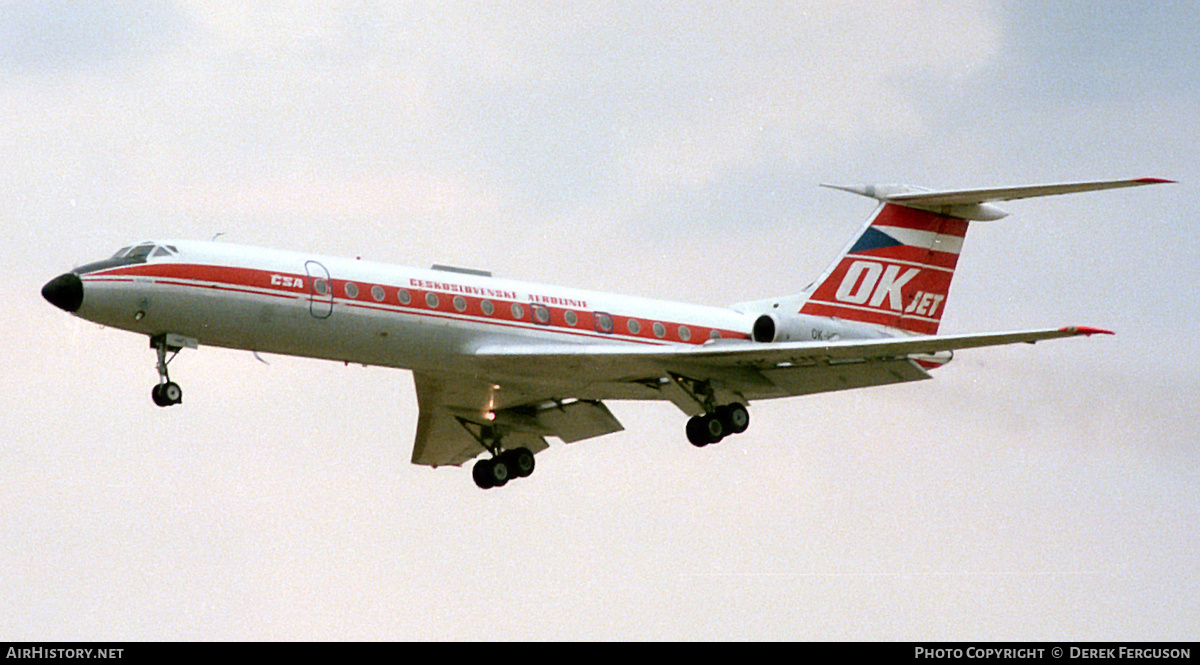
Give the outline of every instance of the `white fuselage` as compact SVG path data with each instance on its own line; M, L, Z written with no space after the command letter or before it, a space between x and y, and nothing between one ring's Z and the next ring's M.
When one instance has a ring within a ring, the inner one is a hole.
M410 369L454 369L447 364L485 344L573 344L618 343L642 345L702 344L712 339L748 339L755 315L717 307L706 307L508 280L456 271L409 268L372 262L197 241L170 241L157 244L177 251L134 264L82 273L85 297L76 315L102 324L152 336L168 332L196 339L200 344Z

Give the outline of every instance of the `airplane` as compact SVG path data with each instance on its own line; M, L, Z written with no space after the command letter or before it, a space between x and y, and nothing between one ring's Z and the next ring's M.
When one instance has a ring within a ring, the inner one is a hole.
M962 349L1110 333L1100 328L1072 326L1010 332L940 335L938 331L968 224L1005 217L994 202L1173 182L1156 178L944 191L897 185L826 186L875 199L878 206L842 252L812 284L794 294L715 308L497 278L484 271L436 265L424 270L313 254L190 240L145 241L122 248L109 258L83 265L50 280L41 291L48 302L82 319L148 336L159 378L150 395L160 408L182 403L182 389L169 376L168 365L182 349L205 345L412 370L419 411L411 461L421 466L459 466L483 454L471 469L476 486L487 490L530 475L550 436L571 443L623 430L605 400L666 400L687 415L685 437L697 448L747 430L753 401L924 380Z

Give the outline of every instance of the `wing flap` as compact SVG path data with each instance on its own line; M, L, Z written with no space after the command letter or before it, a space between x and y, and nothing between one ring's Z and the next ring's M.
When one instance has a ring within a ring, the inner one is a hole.
M623 430L623 426L602 402L576 401L563 405L557 405L540 410L536 416L538 423L550 431L558 438L567 443L588 439Z
M499 435L504 449L523 447L537 453L549 447L544 436L554 436L568 443L623 430L623 426L605 405L597 400L568 399L576 396L571 386L540 386L504 381L505 385L481 381L475 377L446 373L414 372L419 410L418 424L412 455L413 464L432 466L458 466L487 451L480 439L489 441L492 436Z
M489 422L483 417L488 405L496 400L492 385L468 377L424 372L413 372L419 410L418 424L411 460L413 464L432 466L458 466L487 451L475 436ZM549 447L539 433L513 429L504 435L505 447L525 447L536 453Z
M764 375L779 389L781 395L794 396L922 380L933 378L913 360L901 359L892 360L783 367L764 371Z
M486 451L449 411L437 404L429 404L426 400L422 400L420 391L417 392L420 412L411 460L413 464L432 466L458 466Z

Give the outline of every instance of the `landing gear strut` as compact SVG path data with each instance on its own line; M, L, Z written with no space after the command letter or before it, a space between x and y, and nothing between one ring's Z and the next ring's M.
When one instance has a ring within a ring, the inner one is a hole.
M179 352L184 347L197 348L195 340L172 334L162 334L151 337L150 346L156 350L157 354L156 368L159 375L159 383L153 387L151 394L152 400L158 407L165 407L181 403L182 399L182 389L178 384L170 380L168 372L168 364ZM171 356L167 357L169 351Z

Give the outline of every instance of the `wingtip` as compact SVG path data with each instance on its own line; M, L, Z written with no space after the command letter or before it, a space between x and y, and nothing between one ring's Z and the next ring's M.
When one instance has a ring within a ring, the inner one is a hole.
M1074 335L1090 336L1096 334L1115 335L1115 332L1110 330L1093 327L1081 326L1067 326L1060 329L1062 331Z
M1140 178L1134 181L1140 184L1175 184L1177 181L1167 179L1147 177L1148 178Z

